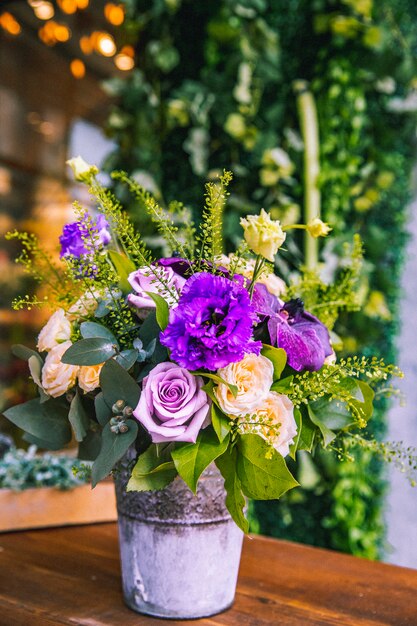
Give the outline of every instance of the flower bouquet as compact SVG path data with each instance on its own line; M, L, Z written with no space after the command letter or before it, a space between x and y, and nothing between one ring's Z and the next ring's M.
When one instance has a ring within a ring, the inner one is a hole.
M358 433L372 416L374 393L371 387L399 371L377 359L349 358L336 361L331 330L340 310L358 308L352 288L357 276L362 246L356 240L351 261L334 284L326 286L314 272L307 272L294 284L287 287L273 271L275 256L283 245L289 228L305 228L312 237L328 235L329 227L319 219L285 228L264 211L241 220L243 239L236 252L225 257L222 247L222 216L232 175L225 171L218 181L207 184L201 225L195 227L186 208L176 201L164 210L148 192L122 172L112 176L130 189L150 216L166 247L165 256L156 259L111 192L97 182L98 169L79 158L70 161L77 180L87 183L100 211L95 219L76 203L77 222L65 225L61 239L60 265L39 248L33 235L15 232L8 234L24 245L20 260L29 272L49 286L44 299L18 298L15 308L46 304L54 311L38 336L37 351L15 345L13 353L28 360L31 375L39 390L39 397L7 410L5 416L26 431L26 439L45 449L61 449L74 437L79 446L79 458L92 461L92 487L113 472L118 498L123 577L126 600L130 607L150 614L183 618L212 614L227 607L233 601L242 536L249 528L245 517L246 499L276 499L298 484L285 462L301 450L312 452L318 446L332 446L342 454L352 443L364 442ZM307 311L300 296L310 305Z

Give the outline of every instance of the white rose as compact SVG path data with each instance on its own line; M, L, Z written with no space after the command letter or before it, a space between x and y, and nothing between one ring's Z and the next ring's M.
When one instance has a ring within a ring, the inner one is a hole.
M70 365L62 363L61 357L72 344L70 340L63 343L59 344L52 348L46 357L42 372L42 385L46 392L53 397L58 397L64 394L69 389L75 385L77 375L79 370L79 366Z
M60 308L52 315L46 324L42 329L38 337L37 349L41 352L45 351L49 352L53 348L62 343L69 340L71 336L71 325L65 314L64 310Z
M220 377L230 384L237 386L238 392L235 398L227 385L223 384L219 384L215 390L216 397L223 412L229 415L238 416L245 415L255 410L268 394L273 381L273 365L271 361L262 355L247 354L240 362L230 364L224 368L219 369L217 373Z
M266 440L284 457L288 455L292 444L297 433L297 426L294 418L292 401L285 395L282 395L271 391L255 411L242 420L242 432L252 432L258 434Z
M92 314L96 311L99 302L103 297L103 293L97 290L85 292L67 311L67 317L72 321L77 320L83 317L86 317Z
M100 373L104 363L90 366L81 366L78 373L78 383L81 389L82 389L86 392L92 391L98 387L99 387L99 379Z
M287 287L285 282L280 278L272 272L268 274L262 273L260 277L255 281L258 283L264 284L268 291L273 295L278 297L284 295L286 292Z

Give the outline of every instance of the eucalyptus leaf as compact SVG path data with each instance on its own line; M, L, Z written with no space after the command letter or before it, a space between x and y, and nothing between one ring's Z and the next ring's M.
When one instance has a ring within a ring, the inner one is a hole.
M160 333L160 328L157 322L156 317L156 310L151 310L144 321L139 330L138 335L142 341L144 346L148 346L151 342L159 337Z
M156 445L152 445L140 455L133 469L132 474L127 486L127 491L140 491L159 490L168 486L177 475L177 471L173 462L170 458L168 454L159 455Z
M115 361L120 365L126 370L131 369L136 362L139 354L138 350L134 349L129 349L121 351L115 358Z
M104 326L100 324L93 322L83 322L80 326L80 330L81 334L84 339L91 338L100 338L108 340L111 344L118 345L117 340L113 333Z
M78 390L77 390L71 402L68 417L71 425L73 429L76 441L79 442L83 441L87 434L89 427L90 420L86 412L81 400Z
M71 440L71 430L67 415L68 411L61 403L52 399L45 403L41 403L39 398L37 398L8 409L3 413L10 421L30 435L48 443L48 447L55 449L61 448Z
M264 500L277 499L290 489L296 487L298 483L287 468L284 458L261 437L253 434L239 436L237 443L237 473L242 486L243 493L249 498Z
M100 373L100 385L104 399L109 407L112 407L115 402L120 399L124 400L126 404L134 409L138 404L140 396L140 389L137 383L125 369L114 360L109 360L103 366Z
M100 452L101 444L101 434L100 430L92 430L90 429L87 433L82 442L79 443L78 452L78 459L86 461L95 461Z
M220 442L216 434L212 428L208 427L199 433L196 443L187 443L179 444L171 455L178 473L194 493L196 492L198 480L203 472L213 461L224 453L227 448L229 441L229 436L226 437Z
M232 518L241 530L246 533L250 530L248 521L245 517L244 512L246 502L242 493L241 484L237 474L237 452L236 448L226 450L224 454L217 458L215 462L224 479L224 485L226 492L226 506Z
M101 426L105 426L112 416L111 406L108 405L105 400L102 392L99 392L94 399L94 404L96 416L97 420Z
M43 362L38 353L30 356L28 360L28 364L31 376L38 388L41 402L46 402L50 397L45 391L42 385L41 378L42 372Z
M97 365L107 361L116 354L116 350L115 345L106 339L102 338L89 338L78 341L68 348L61 359L63 363L75 365Z
M135 440L138 430L138 425L136 421L130 419L126 421L129 430L127 432L115 434L110 429L110 423L106 424L102 431L101 442L101 446L99 454L95 460L92 469L92 486L95 487L99 481L108 476L116 464L122 457Z
M38 352L21 344L14 344L11 349L12 353L17 357L22 359L28 361L31 356L35 356L43 363L42 359Z

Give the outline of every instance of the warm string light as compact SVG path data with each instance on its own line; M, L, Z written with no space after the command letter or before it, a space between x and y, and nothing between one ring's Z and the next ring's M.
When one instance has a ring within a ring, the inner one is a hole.
M5 12L0 15L0 25L4 30L4 31L13 36L19 35L21 31L21 27L17 20L14 17L14 16L7 12Z
M85 76L86 70L85 65L82 60L78 59L73 59L70 64L70 70L73 76L77 79L81 79Z
M47 20L51 19L54 15L55 11L53 5L49 2L39 2L32 7L37 18L43 20Z
M124 8L121 4L107 3L104 8L104 14L107 21L111 24L115 26L120 26L124 22L125 16L125 12Z
M117 68L122 71L128 71L134 68L135 63L134 60L134 54L135 54L133 46L127 46L122 47L119 54L116 55L114 62Z
M67 14L74 14L78 10L83 10L87 8L89 4L89 0L57 0L57 4L62 11Z
M61 43L65 42L69 40L71 36L71 31L65 24L61 24L54 21L50 20L41 27L38 32L40 38L46 45L53 46L57 43Z

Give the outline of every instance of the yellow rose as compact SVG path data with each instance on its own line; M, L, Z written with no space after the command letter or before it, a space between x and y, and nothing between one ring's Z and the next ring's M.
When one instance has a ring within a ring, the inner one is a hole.
M61 357L72 344L70 340L63 343L59 344L50 350L45 360L42 372L42 385L46 392L53 397L59 397L75 385L77 375L79 370L79 366L70 365L62 363Z
M332 230L327 223L323 222L320 218L314 218L308 222L307 226L307 230L311 236L315 238L327 236L328 233Z
M272 263L279 248L285 240L286 236L282 229L279 221L271 219L269 215L263 208L258 216L249 215L245 218L241 218L240 223L244 230L244 237L249 247L254 253L262 256Z
M83 389L86 393L95 389L99 386L99 379L100 373L104 363L91 366L81 366L79 370L78 377L78 383L81 389Z
M253 411L268 394L273 381L273 366L271 361L262 355L247 354L240 362L230 364L224 368L219 369L217 373L224 380L228 383L234 385L238 388L236 399L226 384L219 384L215 390L216 397L223 412L229 415L236 416L241 416Z
M266 440L284 457L288 455L290 446L292 444L297 433L297 426L294 418L292 401L285 395L281 395L276 392L270 392L267 396L258 406L256 410L252 412L245 418L241 421L241 428L242 432L251 432L260 435Z
M52 315L46 324L42 329L38 337L37 349L41 352L46 351L48 352L61 343L69 340L71 336L71 325L65 314L64 310L60 308Z

